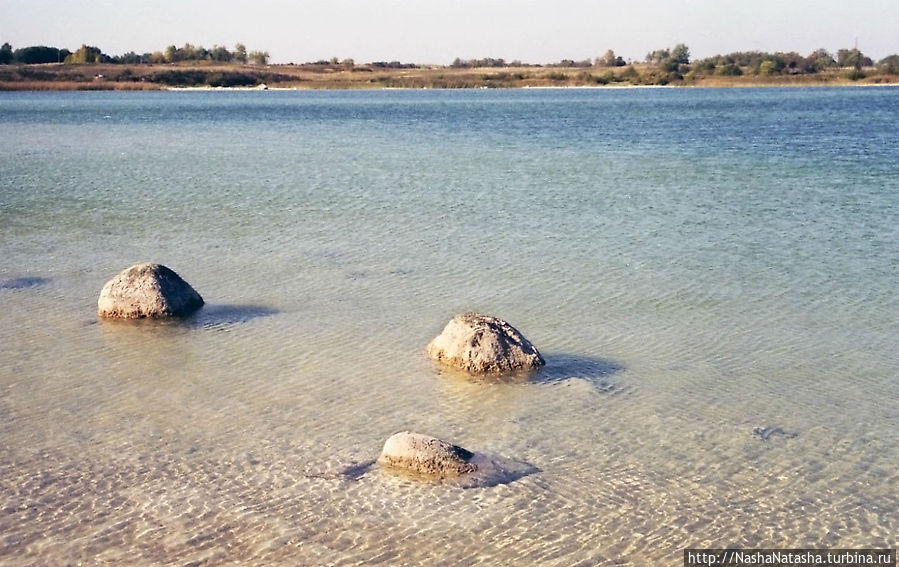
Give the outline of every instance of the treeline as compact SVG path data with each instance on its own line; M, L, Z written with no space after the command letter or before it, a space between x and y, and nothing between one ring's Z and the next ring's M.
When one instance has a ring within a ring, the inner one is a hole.
M782 52L770 53L754 51L750 52L738 52L707 58L694 62L689 72L704 75L712 74L736 76L747 74L762 76L813 74L836 68L849 68L861 73L864 68L874 67L889 74L895 74L897 55L891 55L876 63L856 48L839 50L833 54L824 49L819 49L806 56L793 52Z
M447 68L460 70L475 69L496 69L496 71L482 72L472 80L488 86L514 86L527 81L547 81L561 85L597 85L610 84L655 85L708 83L743 76L764 84L788 81L792 77L811 82L866 79L870 82L894 82L899 73L899 54L890 55L876 62L856 48L840 49L834 53L820 48L807 55L791 52L766 52L756 51L736 52L693 60L688 45L681 43L669 48L653 50L641 61L625 60L610 48L602 56L580 60L564 59L555 63L534 65L500 58L456 59ZM47 46L31 46L14 50L8 42L0 47L0 64L80 63L145 64L207 61L236 64L268 64L269 54L265 51L250 51L240 42L231 49L217 45L209 49L187 43L180 47L171 45L161 51L139 54L133 52L111 57L95 46L82 45L77 51ZM424 66L396 61L380 61L357 66L353 59L333 58L298 65L311 72L355 71L368 72L413 69L439 69L447 67ZM152 78L140 73L142 80L158 79L162 84L180 84L197 83L228 86L253 83L244 71L232 70L236 75L217 75L203 78L182 74ZM505 72L502 68L526 68L534 71ZM575 74L565 69L580 69Z
M899 55L890 55L876 62L856 48L839 50L834 54L824 49L819 49L806 56L793 52L736 52L692 61L688 45L678 44L671 48L664 48L649 52L642 62L642 73L633 69L634 61L626 61L610 49L603 55L592 60L577 61L568 59L548 65L530 65L516 61L508 62L500 58L464 59L456 58L449 67L456 68L552 67L581 68L604 68L629 67L623 73L606 73L596 80L602 85L608 82L631 82L638 81L642 84L667 84L714 76L733 76L752 75L762 77L770 77L780 75L806 75L837 69L849 69L846 77L854 80L864 78L867 71L873 70L886 75L899 75Z
M510 67L514 68L531 67L554 67L585 68L593 66L594 62L588 59L579 61L568 59L564 59L558 62L544 65L526 63L519 60L507 61L502 58L491 58L479 58L464 60L457 57L450 65L451 68L461 69L478 68L505 68Z
M54 47L42 46L32 46L13 50L12 46L8 43L4 43L0 48L0 64L11 64L15 63L24 64L61 63L71 55L71 51Z
M161 51L139 54L133 51L121 55L111 56L104 53L97 47L84 45L74 52L64 48L44 46L32 46L15 49L7 42L0 46L0 64L93 63L132 64L149 64L172 63L184 61L208 61L247 64L245 63L266 64L270 56L267 51L248 51L245 45L237 43L232 51L223 46L215 45L210 49L186 43L181 48L171 45Z
M520 67L577 68L606 67L622 67L634 62L626 61L609 48L602 56L580 60L564 59L557 62L546 64L534 64L524 63L519 60L515 60L508 62L502 58L478 58L464 60L458 57L450 64L450 68L500 68L509 67L516 68ZM647 56L647 62L661 64L663 60L673 59L679 63L689 63L689 50L685 45L680 44L671 50L657 50Z

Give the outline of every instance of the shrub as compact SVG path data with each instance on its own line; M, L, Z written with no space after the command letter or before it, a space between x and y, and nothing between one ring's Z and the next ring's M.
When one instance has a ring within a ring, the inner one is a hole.
M880 73L895 75L899 74L899 55L894 54L886 57L877 63L877 68Z
M99 48L92 46L82 45L78 50L65 58L64 62L68 64L89 63L100 63L108 61L109 57L102 53L102 52Z
M775 61L770 60L766 60L759 63L758 74L761 76L768 76L772 75L779 74L779 71L777 70Z
M207 84L207 73L197 70L167 70L154 73L149 80L169 86L183 87Z
M840 49L837 53L837 64L841 67L854 67L858 69L862 67L873 65L873 61L856 48L852 49Z
M592 81L596 84L602 85L606 85L614 82L618 82L620 79L615 75L613 71L610 70L598 76L592 76Z
M741 76L743 73L739 66L732 64L727 64L721 65L715 68L715 74L722 76Z
M639 84L640 78L640 73L631 65L624 67L621 73L617 75L616 82L628 82L632 84Z
M669 73L678 71L680 64L678 60L672 57L670 57L663 60L659 65L661 70Z
M226 87L238 87L255 86L259 84L259 82L257 78L249 74L237 72L226 72L222 74L222 82L221 86Z
M694 74L711 73L716 72L716 62L710 59L706 59L699 62L693 64L693 70Z

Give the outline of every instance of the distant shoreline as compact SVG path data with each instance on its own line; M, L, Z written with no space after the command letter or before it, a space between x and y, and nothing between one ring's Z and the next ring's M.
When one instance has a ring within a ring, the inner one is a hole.
M258 92L262 91L287 92L325 90L359 91L370 90L399 91L442 90L555 90L563 91L572 90L671 90L694 89L773 88L878 88L899 87L899 82L895 83L861 84L826 84L822 83L808 84L773 85L752 84L742 85L639 85L577 86L520 86L488 88L484 87L456 88L408 87L385 87L377 89L363 89L359 88L341 89L290 87L267 87L263 89L256 87L168 87L156 90L170 92Z
M241 65L206 62L165 64L74 64L0 65L0 91L171 90L378 90L382 89L587 88L607 89L612 88L706 87L724 88L751 87L864 86L899 86L899 76L880 73L875 69L832 69L812 74L762 76L747 74L740 76L685 76L673 82L659 75L656 67L646 64L637 64L620 67L501 67L461 68L449 67L385 68L369 65Z

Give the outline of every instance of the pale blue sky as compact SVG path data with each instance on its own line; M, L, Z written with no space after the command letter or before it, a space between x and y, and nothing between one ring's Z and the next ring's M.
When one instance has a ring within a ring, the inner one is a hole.
M735 51L797 51L805 55L820 47L833 51L855 45L876 60L899 51L899 0L641 0L312 0L244 2L229 0L0 0L0 42L10 42L15 48L42 44L75 49L85 42L113 55L133 50L139 53L162 50L169 44L224 45L229 48L241 41L250 49L269 50L273 63L300 62L336 57L365 62L388 60L421 63L449 64L454 58L494 57L536 63L592 58L611 48L623 57L641 60L651 50L686 42L695 58Z

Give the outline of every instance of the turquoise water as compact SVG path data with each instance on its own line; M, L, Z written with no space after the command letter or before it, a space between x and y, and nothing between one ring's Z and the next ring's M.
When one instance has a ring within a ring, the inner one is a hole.
M674 565L686 547L897 547L899 368L899 88L693 89L309 92L0 93L0 562L15 565L76 564L507 565ZM472 381L432 366L423 349L454 313L474 309L506 318L542 350L548 366L529 381ZM477 452L526 464L531 474L495 486L422 485L367 467L389 435L404 428L439 436ZM117 272L140 261L160 261L177 271L205 297L208 306L180 325L97 321L98 290ZM789 435L754 436L755 427L779 428Z

